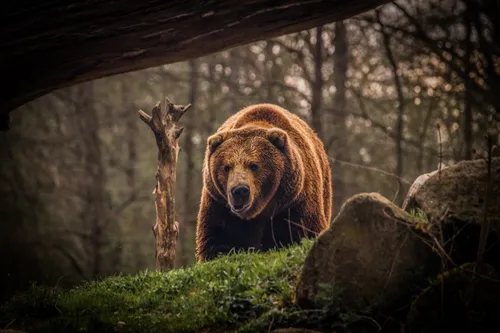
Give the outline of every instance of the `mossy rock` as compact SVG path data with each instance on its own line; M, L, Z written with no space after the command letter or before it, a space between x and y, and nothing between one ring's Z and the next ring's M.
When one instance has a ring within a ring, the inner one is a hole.
M417 178L425 181L415 185L405 201L404 209L409 212L423 212L434 226L434 233L443 233L446 250L457 265L474 261L476 258L481 224L485 215L485 204L487 177L487 163L482 160L464 161L448 167L438 172L434 171L424 178ZM487 248L484 260L500 269L500 158L492 158L490 183L491 189L488 199L487 217L490 225L490 230Z
M438 276L436 280L418 296L412 305L407 322L409 333L452 332L456 333L467 332L500 332L500 281L493 267L486 264L480 265L474 272L474 264L465 264L459 267Z
M324 299L341 301L340 307L355 311L374 306L384 309L398 308L402 302L409 303L411 290L409 286L418 286L415 281L421 281L423 276L427 274L426 264L437 261L437 256L421 238L425 235L418 229L425 229L425 222L405 212L390 201L377 193L361 193L346 201L338 215L329 228L320 234L306 258L296 290L296 302L303 308L320 307L324 306ZM340 295L332 298L331 293Z

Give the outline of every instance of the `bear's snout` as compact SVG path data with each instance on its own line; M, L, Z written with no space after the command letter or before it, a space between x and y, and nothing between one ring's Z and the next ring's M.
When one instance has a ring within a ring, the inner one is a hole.
M235 186L231 189L232 205L232 206L235 211L239 211L243 209L248 204L250 196L250 189L248 185L239 185Z

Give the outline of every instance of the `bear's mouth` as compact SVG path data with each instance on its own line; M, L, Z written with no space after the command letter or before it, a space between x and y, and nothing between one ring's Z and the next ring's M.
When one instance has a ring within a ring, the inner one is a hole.
M239 215L245 212L250 208L251 204L250 202L240 207L236 207L232 205L230 205L231 211L235 214Z

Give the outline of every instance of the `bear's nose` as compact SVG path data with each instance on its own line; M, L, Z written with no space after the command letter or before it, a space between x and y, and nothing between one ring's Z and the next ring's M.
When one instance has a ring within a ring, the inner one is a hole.
M234 187L233 187L231 191L233 198L237 200L244 200L248 198L250 193L250 190L248 186L246 185L239 185Z

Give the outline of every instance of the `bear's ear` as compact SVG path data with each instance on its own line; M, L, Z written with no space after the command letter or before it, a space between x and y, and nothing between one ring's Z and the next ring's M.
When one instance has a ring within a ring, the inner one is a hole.
M268 140L273 144L280 150L284 151L287 145L288 140L288 136L286 132L282 130L277 128L273 128L268 131L267 136Z
M210 153L213 153L217 148L223 141L223 136L219 134L215 134L215 135L210 136L207 141L207 145L209 149Z

